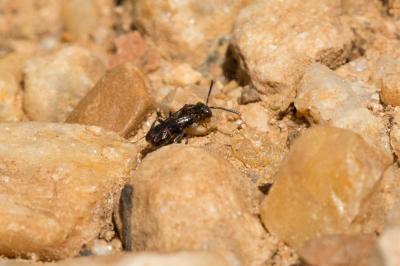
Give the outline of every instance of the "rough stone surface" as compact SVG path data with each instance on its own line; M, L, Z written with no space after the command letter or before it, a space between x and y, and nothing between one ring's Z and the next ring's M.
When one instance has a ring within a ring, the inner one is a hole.
M378 95L375 88L366 85L358 81L352 82L338 76L332 71L325 66L318 64L312 64L307 70L301 82L295 101L295 105L298 112L306 117L311 124L320 124L333 126L348 129L360 134L368 143L380 150L387 156L392 158L387 127L388 122L368 109L375 105L381 108Z
M29 263L29 265L38 266L74 266L78 265L93 266L109 266L107 265L123 266L127 265L134 266L231 266L223 258L215 254L206 252L195 252L179 251L181 252L169 253L154 253L149 252L135 253L123 253L104 256L94 256L68 259L54 263ZM0 265L5 266L21 266L28 265L28 262L3 260L0 259Z
M10 54L0 59L0 122L13 122L22 120L23 116L22 105L22 91L20 85L22 78L21 72L23 63L25 62L24 58L16 54Z
M148 82L144 74L136 67L131 63L126 63L113 69L103 76L95 86L80 102L65 122L99 126L114 131L123 136L125 136L138 127L143 120L145 116L153 107L153 102L148 92L149 88Z
M235 22L233 37L233 43L236 53L241 61L241 65L247 72L258 91L265 95L264 99L273 109L285 110L295 96L297 83L302 76L307 66L312 62L320 62L332 68L336 67L343 63L349 55L353 36L348 26L341 23L340 19L341 9L339 0L314 0L310 1L294 0L274 1L265 0L256 1L241 11Z
M165 70L164 71L165 74L163 78L163 81L167 84L179 86L183 86L190 85L197 83L201 80L202 76L199 72L195 71L190 65L186 64L179 64L170 67Z
M132 144L126 143L116 134L104 131L98 127L32 122L24 123L4 123L0 125L0 254L10 257L18 256L39 258L45 260L58 259L76 255L83 245L95 239L103 229L111 225L113 202L122 185L127 179L136 162L136 150Z
M249 1L245 0L206 0L200 2L196 0L170 1L159 0L153 1L140 0L138 1L133 1L133 6L135 23L141 26L151 37L166 57L196 66L203 64L207 59L208 55L215 51L218 47L220 38L224 37L230 33L233 21L239 10Z
M261 215L263 221L268 230L293 247L300 248L306 241L325 234L343 234L361 229L352 228L352 223L381 179L384 171L390 162L377 151L365 142L359 135L348 130L330 127L323 127L317 126L307 130L293 144L277 175L276 181L268 195L262 204Z
M37 57L28 61L24 69L25 79L24 108L30 119L40 121L46 121L53 122L64 121L67 116L98 80L104 72L105 69L101 62L88 51L79 47L69 46L51 55Z
M305 260L308 265L335 266L345 265L350 266L369 266L369 257L373 250L376 238L372 233L368 235L338 235L326 236L309 241L299 252L303 260Z
M227 261L235 265L241 263L245 265L261 265L271 256L271 245L264 230L255 215L258 207L257 192L251 183L228 163L223 160L213 156L202 149L183 145L171 145L162 148L148 155L134 174L132 181L135 193L133 193L132 238L135 242L134 248L139 251L154 250L165 252L177 250L201 250L214 251L224 255Z

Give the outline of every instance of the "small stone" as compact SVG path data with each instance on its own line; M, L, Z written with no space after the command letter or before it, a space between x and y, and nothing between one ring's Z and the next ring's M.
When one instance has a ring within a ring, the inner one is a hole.
M244 86L246 87L243 87L239 101L240 104L245 104L252 103L256 102L261 101L260 95L258 93L253 87L249 86Z
M369 256L373 250L376 238L372 233L368 235L338 235L326 236L309 241L299 252L303 260L309 265L340 266L338 265L357 266L369 266Z
M144 29L156 44L163 56L180 62L184 62L196 67L205 63L211 54L215 53L220 45L221 40L230 33L233 22L238 12L249 0L206 0L200 2L196 0L172 1L167 3L163 0L152 1L151 3L145 0L137 0L133 1L133 15L135 24Z
M149 85L146 76L136 67L131 63L126 63L113 69L104 75L93 88L79 103L67 119L66 123L76 123L88 125L96 125L116 132L122 136L126 136L137 128L141 123L147 113L153 109L153 101L148 93Z
M166 84L180 86L185 86L194 84L198 83L201 79L202 78L202 74L194 70L190 65L186 64L178 64L167 69L165 74L163 80Z
M79 47L70 46L62 49L54 54L46 56L42 56L29 60L24 69L25 79L24 108L30 119L40 121L59 122L64 121L67 116L98 80L104 72L105 68L101 62L88 51Z
M132 221L132 237L135 243L134 247L137 251L156 250L162 252L170 252L176 250L197 250L214 251L224 256L233 265L260 265L268 259L271 254L272 243L268 240L267 235L256 217L258 202L257 190L253 184L225 161L212 155L200 148L191 147L186 145L171 145L162 148L146 156L133 176L131 181L134 187Z
M387 105L398 106L400 105L400 80L398 77L400 73L400 60L389 56L381 56L376 62L375 68L371 78L380 90L381 98L383 102Z
M268 113L267 110L257 103L252 103L254 104L248 104L240 107L241 118L244 122L247 125L252 128L256 129L257 131L264 132L268 132L269 130L269 122L272 117L272 114Z
M112 224L113 202L136 163L137 149L131 144L126 142L114 133L104 131L100 128L75 125L32 122L24 123L0 123L0 200L0 254L9 257L36 257L43 260L51 260L60 259L76 255L84 244L88 244L96 238L104 228Z
M157 50L149 45L149 41L145 39L136 31L134 32L128 33L117 37L115 40L115 45L117 50L115 55L110 58L109 65L110 68L113 68L119 65L127 62L131 62L146 72L151 72L157 70L159 67L161 58Z
M362 209L362 204L371 197L375 187L381 179L384 171L390 163L387 158L382 157L380 153L365 142L359 135L348 130L330 127L323 127L317 126L306 130L293 144L277 175L276 180L267 196L262 203L261 216L264 223L268 230L293 247L298 249L307 241L326 234L344 234L354 231L360 231L357 227L353 228L352 223Z
M368 86L360 82L352 82L342 78L337 75L327 67L320 64L312 64L308 68L300 84L295 101L295 106L298 112L304 116L312 124L330 125L336 127L348 129L360 134L367 142L381 151L389 158L392 158L387 127L388 122L381 117L372 113L368 108L371 104L375 104L379 105L379 96L374 87Z
M235 53L240 60L256 89L265 96L263 100L272 108L282 111L286 109L295 97L297 84L309 64L313 62L320 62L330 67L334 68L345 62L350 54L351 43L353 39L350 27L340 22L341 9L339 0L314 0L310 1L294 0L275 1L263 0L254 2L241 10L235 22L233 36L233 44Z

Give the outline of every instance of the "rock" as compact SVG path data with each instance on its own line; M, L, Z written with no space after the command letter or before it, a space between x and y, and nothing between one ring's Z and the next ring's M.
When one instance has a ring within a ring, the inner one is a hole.
M266 132L270 131L269 126L270 128L269 122L272 118L273 116L264 108L259 104L258 103L254 103L252 104L248 104L240 107L241 119L243 120L245 124L252 128L256 129L258 131L262 132Z
M25 60L22 56L12 53L0 59L0 122L12 122L21 121L23 117L22 104L22 90L20 84L22 80L22 66Z
M120 253L104 256L96 256L73 258L61 261L48 263L29 263L29 265L46 266L54 265L55 266L74 266L78 265L97 266L119 265L142 266L229 266L225 260L216 254L208 252L196 252L178 251L180 252L168 253L143 252L139 253ZM24 266L28 264L24 262L5 260L4 261L0 259L0 264L6 266Z
M398 106L400 105L400 79L397 77L400 73L400 60L387 55L379 58L376 63L372 76L372 80L377 86L380 90L381 98L383 103L387 105Z
M200 2L195 0L186 0L178 2L166 2L162 0L158 0L150 2L145 0L133 1L133 16L136 25L145 30L156 44L163 56L176 61L188 63L195 67L202 65L207 61L209 55L216 51L224 37L230 33L233 21L239 11L249 0L208 0Z
M165 74L163 80L166 84L180 86L185 86L194 84L200 82L200 81L202 77L201 73L198 72L191 68L191 66L187 64L180 64L171 67L165 71Z
M245 104L257 102L261 101L260 95L258 93L253 87L249 86L244 86L242 90L240 100L239 98L239 103L241 104Z
M137 150L133 145L125 142L114 133L104 131L100 128L75 125L29 122L24 123L0 123L0 198L2 203L0 207L0 254L9 257L33 257L44 260L54 260L76 255L83 245L95 239L101 231L112 224L112 207L117 194L135 166Z
M327 234L342 234L361 231L358 227L352 225L353 220L357 217L362 209L362 205L370 198L390 161L379 152L364 141L359 135L348 130L330 127L315 126L305 131L293 144L277 175L276 180L267 196L262 203L261 210L262 221L268 230L293 247L298 249L308 240Z
M306 68L311 62L320 62L333 68L343 64L350 53L353 37L349 26L341 23L340 18L341 11L340 1L320 0L306 1L294 0L275 1L264 0L257 1L243 9L237 18L235 23L232 43L237 56L241 61L241 65L249 75L252 83L261 94L265 95L264 99L272 109L284 111L293 100L296 94L296 87Z
M41 121L64 121L67 116L101 76L105 69L102 63L88 51L79 47L69 46L51 55L38 57L28 61L24 69L25 79L24 108L30 119Z
M387 127L388 121L369 110L370 106L375 105L382 108L379 103L379 96L374 87L368 86L358 81L354 82L349 81L338 76L332 71L326 67L320 64L311 64L307 70L301 82L295 101L295 106L298 112L304 116L312 124L323 124L348 129L360 134L367 142L381 151L388 157L392 158Z
M309 265L340 266L338 265L357 266L370 266L368 257L372 253L376 238L373 234L365 235L338 235L326 236L309 241L299 252L303 260Z
M263 228L256 217L258 202L257 191L253 185L227 162L211 155L202 149L183 145L171 145L162 148L148 155L136 171L131 181L134 187L132 221L132 236L134 249L139 251L154 250L162 252L170 252L176 250L197 250L214 251L222 255L233 265L262 265L270 256L272 247Z
M110 68L113 68L119 65L127 62L131 62L146 72L151 72L159 68L161 58L157 50L149 44L149 40L144 38L136 31L134 32L128 33L117 37L115 40L115 45L117 50L115 55L110 58L109 65Z
M126 136L139 126L147 113L153 109L153 102L148 92L149 86L147 79L143 73L131 63L126 63L113 69L104 75L93 88L79 103L67 119L66 122L100 126L106 129L114 131L122 136Z

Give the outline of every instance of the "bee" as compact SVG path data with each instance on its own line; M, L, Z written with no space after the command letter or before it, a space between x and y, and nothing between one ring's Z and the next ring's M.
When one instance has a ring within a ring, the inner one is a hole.
M206 103L199 102L195 104L186 104L180 109L174 113L170 113L168 117L164 119L161 117L160 113L157 113L157 118L152 125L145 137L146 141L155 147L159 147L175 143L179 143L185 136L185 130L212 117L212 113L211 109L217 109L222 110L236 114L240 116L239 112L221 107L212 106L208 106L209 99L214 83L212 79L207 97Z

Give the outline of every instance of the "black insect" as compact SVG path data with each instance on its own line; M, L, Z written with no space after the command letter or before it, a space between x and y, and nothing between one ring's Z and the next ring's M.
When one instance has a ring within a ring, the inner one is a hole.
M157 113L157 118L152 125L145 137L146 141L156 147L159 147L173 143L179 143L185 136L185 132L184 130L204 121L212 117L212 113L211 109L218 109L233 113L240 115L237 111L231 110L221 107L207 106L214 82L211 81L206 103L199 102L195 104L186 104L176 112L170 114L166 119L162 119L159 113Z

